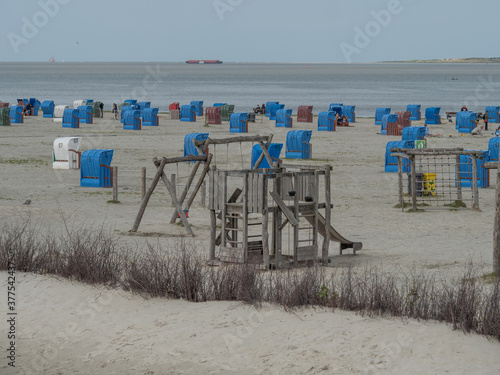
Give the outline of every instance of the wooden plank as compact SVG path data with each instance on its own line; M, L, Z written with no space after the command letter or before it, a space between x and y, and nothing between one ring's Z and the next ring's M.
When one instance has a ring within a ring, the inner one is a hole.
M226 245L226 207L227 185L227 172L223 172L219 174L219 179L218 183L221 190L219 190L220 195L219 199L221 205L222 221L221 227L222 239L221 243L224 248Z
M325 220L325 233L323 242L322 247L322 261L325 266L328 264L329 247L330 239L330 232L329 228L331 227L331 193L330 166L326 166L325 169Z
M258 184L258 190L257 201L258 205L257 208L257 212L262 213L264 209L264 201L267 200L267 185L266 183L264 187L264 182L267 182L267 177L264 177L264 174L257 174L258 180L257 179Z
M491 161L493 162L488 162L484 163L484 168L489 169L497 169L498 167L498 162L496 161Z
M493 270L499 278L500 276L500 160L497 170L496 193L495 208L494 227L493 250Z
M220 139L210 138L210 137L204 140L195 141L195 145L204 146L212 144L217 145L234 143L245 142L253 142L268 141L270 136L272 136L272 134L265 136L260 135L240 136L225 138Z
M269 243L268 222L269 218L268 213L268 209L267 193L268 187L267 170L264 169L261 180L262 184L260 191L264 192L263 193L261 210L262 214L262 241L263 259L263 263L266 270L269 268L270 261L269 252Z
M297 247L297 261L301 261L316 260L318 255L318 248L316 245Z
M252 198L253 202L252 213L260 213L259 206L259 197L260 199L259 190L259 173L252 173L252 180L253 178L252 185Z
M294 198L294 211L295 219L297 223L298 224L294 226L293 231L293 252L294 260L298 262L298 252L297 254L299 239L299 205L298 207L299 202L299 198L302 194L302 187L300 183L299 182L300 175L296 173L295 180L295 186L298 187L298 190L293 198Z
M270 194L273 199L278 205L280 209L285 215L288 220L292 226L297 226L298 224L297 220L296 220L293 212L287 207L285 203L281 198L275 191L271 191Z
M319 171L315 171L315 181L314 202L314 206L313 210L314 214L313 233L313 244L317 246L318 246L318 209L319 193L320 173L317 172Z
M179 157L167 158L162 158L161 160L165 159L165 163L167 164L178 163L194 161L206 161L207 157L206 155L198 155L196 156ZM154 157L153 162L157 167L158 167L160 163L160 159Z
M248 260L248 218L249 210L248 208L249 198L252 198L248 196L249 190L249 186L250 182L251 174L247 174L244 179L243 186L243 200L242 223L242 227L243 231L242 235L242 239L244 254L244 261L247 262Z

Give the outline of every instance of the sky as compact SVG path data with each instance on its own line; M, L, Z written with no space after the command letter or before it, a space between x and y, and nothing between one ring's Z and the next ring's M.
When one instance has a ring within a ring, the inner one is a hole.
M0 61L46 62L53 56L57 61L78 62L104 62L108 61L139 62L178 62L190 59L218 59L228 62L340 63L472 57L499 57L500 53L497 37L500 33L500 0L317 0L140 0L18 0L3 2L0 17Z

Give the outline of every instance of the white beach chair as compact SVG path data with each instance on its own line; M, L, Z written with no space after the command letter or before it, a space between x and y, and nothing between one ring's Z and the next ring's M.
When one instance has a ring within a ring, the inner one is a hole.
M53 148L53 169L80 169L80 157L81 153L78 151L81 143L82 139L81 137L63 137L54 139Z

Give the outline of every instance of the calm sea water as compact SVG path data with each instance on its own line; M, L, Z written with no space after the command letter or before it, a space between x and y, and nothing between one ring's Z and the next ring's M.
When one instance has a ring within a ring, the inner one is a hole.
M500 64L408 64L388 63L366 64L262 64L227 63L214 65L175 63L0 63L0 100L14 103L17 98L35 97L40 100L54 100L56 104L72 104L75 99L92 99L102 101L107 109L111 109L112 103L120 103L127 99L137 99L141 101L151 101L151 105L165 111L170 103L176 101L186 105L192 100L203 100L205 108L216 102L226 102L235 105L235 111L244 112L263 102L278 101L295 112L299 105L314 105L314 113L327 110L330 103L341 103L356 106L356 115L362 117L373 117L377 107L391 107L393 112L405 109L407 104L421 104L423 109L430 106L442 107L442 112L458 110L465 102L470 109L483 112L486 105L500 105Z

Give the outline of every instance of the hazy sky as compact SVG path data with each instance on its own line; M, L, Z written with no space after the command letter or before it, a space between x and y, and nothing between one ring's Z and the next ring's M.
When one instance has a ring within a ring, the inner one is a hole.
M219 59L229 62L367 62L395 60L467 57L500 57L497 37L500 33L500 0L342 0L146 0L18 0L2 2L0 21L0 61L47 61L52 56L58 61L152 61L175 62L190 59Z

